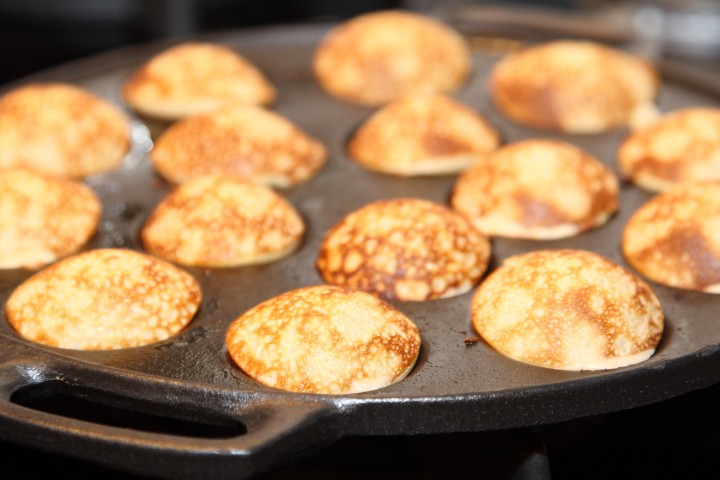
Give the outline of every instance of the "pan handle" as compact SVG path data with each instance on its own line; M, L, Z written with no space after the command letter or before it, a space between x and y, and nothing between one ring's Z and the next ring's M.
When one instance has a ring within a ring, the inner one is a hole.
M82 372L51 374L54 369L36 366L23 368L16 364L0 366L0 439L39 449L67 455L129 472L163 478L249 478L335 441L338 435L329 420L333 409L327 403L310 401L290 396L244 396L237 392L205 392L184 383L140 376L119 378L93 371L93 385L103 385L102 390L82 387ZM110 409L110 414L101 421L87 416L94 409L84 406L88 401ZM128 418L134 415L142 417L152 425L150 429L127 425ZM157 418L170 420L170 430L158 429ZM79 402L74 407L68 396Z

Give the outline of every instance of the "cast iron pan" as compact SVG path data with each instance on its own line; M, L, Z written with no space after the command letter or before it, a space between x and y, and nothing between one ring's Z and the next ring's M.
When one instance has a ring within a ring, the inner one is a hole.
M455 177L404 179L364 171L347 159L343 148L348 136L372 111L329 98L316 86L309 68L313 49L328 26L301 27L225 33L202 38L236 47L264 70L280 90L277 110L326 143L331 153L328 165L313 181L283 192L304 216L309 230L300 249L290 257L269 265L223 270L188 269L201 283L205 296L198 315L185 331L167 341L142 348L105 352L69 351L44 347L22 340L4 320L0 325L0 439L73 456L136 473L169 478L247 478L350 434L381 435L479 431L545 424L647 404L710 385L720 381L720 296L692 293L651 284L663 303L667 319L665 334L655 355L642 364L605 372L564 372L525 365L500 356L481 341L467 346L465 340L473 335L470 316L471 293L442 301L395 304L421 328L423 343L418 365L405 380L376 392L339 396L293 394L265 387L248 378L229 360L224 344L225 330L238 315L262 301L293 288L322 283L313 262L324 233L344 215L375 199L408 196L446 203ZM98 235L87 248L114 247L141 249L137 234L145 218L170 187L154 174L147 159L151 133L164 127L133 116L133 148L121 170L87 180L103 200L104 212ZM120 86L140 63L170 44L159 43L112 52L58 68L27 79L74 82L121 105ZM570 138L524 128L505 120L491 105L485 87L486 76L498 57L476 52L473 76L456 97L486 115L502 132L505 142L540 136L569 139L614 168L614 152L627 131ZM542 242L494 239L493 267L510 255L540 248L580 248L593 250L623 264L619 248L621 231L632 211L650 195L624 184L621 195L621 211L605 227L570 239ZM691 78L679 72L665 71L659 104L664 111L687 105L720 105L720 80L701 74ZM29 270L0 271L0 302L4 302L17 285L32 274Z

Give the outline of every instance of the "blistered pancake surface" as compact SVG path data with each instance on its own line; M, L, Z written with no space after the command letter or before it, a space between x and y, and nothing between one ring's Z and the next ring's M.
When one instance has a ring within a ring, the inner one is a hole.
M478 158L497 148L500 142L499 134L489 122L470 108L448 97L441 95L424 95L399 99L385 106L374 114L355 132L348 145L347 150L350 157L367 169L404 176L444 174L458 173L476 162Z
M534 127L572 133L595 133L627 125L641 125L655 118L658 113L652 103L659 85L659 76L651 64L629 54L597 43L582 41L559 40L534 46L510 55L499 62L495 67L490 78L491 95L498 108L506 115L519 123Z
M211 176L193 179L178 187L162 200L148 219L142 231L143 244L149 252L171 261L187 265L211 267L227 267L270 262L290 253L298 244L304 232L303 220L291 204L269 188L230 177Z
M255 182L278 187L288 187L308 180L325 164L327 151L324 145L304 132L290 121L275 113L256 107L230 107L205 115L191 117L174 124L159 137L150 155L151 161L158 172L170 182L181 183L195 177L214 174L235 176Z
M472 319L476 330L488 344L507 357L534 365L563 370L600 370L621 367L644 361L653 354L661 338L664 326L662 307L652 290L635 275L611 261L591 252L576 250L547 250L533 252L509 258L481 284L472 301Z
M253 308L239 317L231 324L226 337L228 351L233 360L247 375L267 386L295 392L330 394L346 394L364 392L385 387L405 378L414 365L419 354L421 339L416 325L395 308L368 293L331 286L316 286L302 288L279 295Z
M37 268L75 252L91 238L97 229L102 207L98 198L90 188L74 180L42 174L31 170L19 168L0 170L0 269L22 268Z
M623 176L639 186L650 191L663 191L678 183L690 181L720 181L720 109L706 108L687 108L668 113L657 122L634 132L621 144L618 154L618 167Z
M135 251L115 249L99 249L71 256L41 271L17 287L6 303L6 313L9 322L23 338L49 346L69 349L92 350L109 350L141 346L166 339L182 330L191 320L197 311L201 298L200 287L191 275L159 259Z
M636 211L625 226L622 242L623 253L627 261L644 276L656 282L678 288L703 291L710 293L720 293L720 182L706 183L689 183L678 185L651 199Z
M114 169L120 165L129 149L128 131L130 123L122 111L106 100L72 85L56 83L27 84L0 96L0 168L17 167L26 167L54 175L78 178Z
M247 105L268 105L276 99L275 89L258 68L240 54L225 45L195 42L189 42L174 46L156 55L143 65L124 85L123 94L125 101L138 112L151 117L172 120L213 111L228 105L236 104Z
M469 50L463 38L449 27L430 18L414 13L398 11L382 11L361 15L339 25L330 31L319 44L313 59L313 68L319 84L330 94L346 101L369 106L377 106L407 95L430 93L449 93L460 87L468 77L471 66Z
M558 141L531 139L508 145L485 156L460 176L454 188L451 200L452 207L467 217L479 229L488 235L535 239L551 239L571 236L603 224L618 208L618 183L614 174L597 159L570 144Z
M325 281L331 284L358 288L375 293L384 298L411 301L422 301L455 296L469 291L478 281L488 266L491 250L489 240L460 215L445 207L425 200L403 198L373 202L347 215L328 232L321 246L317 260L317 267Z

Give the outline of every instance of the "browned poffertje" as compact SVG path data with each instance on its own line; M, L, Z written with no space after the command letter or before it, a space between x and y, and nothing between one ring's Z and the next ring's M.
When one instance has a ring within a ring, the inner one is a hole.
M164 340L180 332L193 318L201 301L201 287L191 275L157 258L135 251L120 249L97 249L71 256L42 270L18 286L12 293L5 306L8 321L21 336L31 341L58 348L85 350L110 350L137 347Z
M476 111L447 96L438 94L405 97L386 105L367 119L353 135L347 146L348 155L363 167L372 170L402 176L411 176L453 174L462 171L477 162L479 158L496 149L500 143L500 135L492 125Z
M250 377L267 386L295 392L323 394L346 394L364 392L386 387L405 378L412 369L419 354L421 339L417 326L398 310L373 295L358 290L333 286L312 286L290 291L266 301L243 314L230 325L226 337L228 352L235 363Z
M642 126L659 116L653 102L659 87L659 76L653 66L645 60L622 51L595 42L575 40L557 40L529 47L504 58L493 69L489 82L492 99L501 112L516 122L533 127L554 130L572 134L597 133L624 126Z
M386 299L409 301L422 301L450 297L467 292L475 285L487 268L492 248L487 238L459 214L444 206L425 200L404 198L373 202L347 215L328 232L318 252L317 267L325 281L331 284L358 288L375 293Z
M405 96L420 94L453 92L465 82L471 70L471 58L469 49L464 39L450 27L429 17L407 11L381 11L361 15L344 22L329 31L317 47L313 60L313 69L320 86L331 95L349 102L369 106L378 106Z
M464 215L479 229L487 235L542 240L569 237L604 224L618 208L618 182L614 174L598 160L589 154L570 144L554 140L530 139L507 145L485 156L460 176L455 185L451 199L453 208Z
M678 185L652 198L636 210L625 226L622 241L623 254L630 265L647 278L658 283L673 287L710 293L720 293L720 182L686 183Z
M286 256L296 248L305 230L302 218L291 204L268 187L257 185L232 177L208 176L190 180L175 189L162 200L145 223L141 233L143 244L149 252L171 261L186 265L209 267L230 267L271 262Z
M268 105L276 99L276 90L259 69L239 53L225 45L200 42L186 42L171 47L157 54L141 66L125 83L122 91L125 101L138 112L151 118L174 120L193 115L208 113L229 105Z
M105 99L73 85L61 83L32 83L10 90L0 98L0 168L24 167L59 176L79 178L112 170L120 166L129 150L129 120L121 110Z
M668 113L656 122L631 133L620 146L617 160L619 170L622 176L644 189L655 192L664 191L676 184L693 181L720 181L720 108L697 107L681 109Z
M0 269L29 268L37 268L75 252L88 242L96 232L102 209L100 201L93 190L78 181L44 174L24 168L0 169Z
M178 184L199 176L212 175L227 175L239 177L253 182L283 188L298 184L310 179L322 168L327 158L327 150L322 143L311 137L290 121L279 114L257 107L245 106L236 106L222 109L208 114L189 117L172 125L159 137L150 155L154 168L168 181Z
M605 370L643 362L653 354L661 338L664 327L664 316L660 302L652 291L640 278L613 262L592 252L577 250L541 250L508 258L503 265L488 276L479 287L472 301L472 317L475 328L485 341L503 355L518 361L544 367L563 370Z

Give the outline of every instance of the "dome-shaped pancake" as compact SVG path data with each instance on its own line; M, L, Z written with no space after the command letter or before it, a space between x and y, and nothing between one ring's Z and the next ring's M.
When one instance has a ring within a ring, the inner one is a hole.
M643 188L652 191L663 191L678 183L689 181L720 181L720 109L708 108L686 108L669 113L656 122L634 132L621 144L618 154L618 165L621 175Z
M477 282L486 269L490 258L491 248L488 239L460 215L448 208L425 200L402 198L374 202L349 214L330 230L322 243L316 264L325 281L331 284L353 287L378 294L383 298L411 301L422 301L455 296L469 291Z
M225 106L236 104L245 105L268 105L276 99L275 89L261 72L250 62L237 52L221 44L189 42L174 46L156 55L138 69L123 87L123 98L132 108L144 115L154 118L172 120L213 111Z
M162 200L147 221L142 231L142 241L148 251L167 260L187 265L210 267L227 267L270 262L285 256L297 247L304 231L304 224L300 216L289 202L269 188L252 184L236 178L213 176L193 179L178 187Z
M236 364L248 375L259 382L271 387L296 392L330 394L346 394L363 392L382 388L402 380L410 372L418 357L421 341L417 326L399 311L371 294L360 291L330 286L315 286L302 288L279 295L249 310L234 321L228 330L226 338L228 352Z
M476 112L451 98L441 95L406 97L386 105L363 123L350 140L347 150L350 157L367 169L403 176L450 174L460 172L476 162L478 158L497 148L500 142L499 134L487 121Z
M194 316L201 299L200 287L192 276L159 259L135 251L116 249L99 249L71 256L41 271L17 287L6 303L6 313L9 322L21 336L29 340L54 347L85 350L108 350L141 346L166 339L182 330Z
M181 183L195 177L214 174L237 176L254 182L279 187L286 187L309 180L326 162L327 152L323 144L308 135L284 117L258 107L245 106L225 108L209 114L191 117L174 124L161 135L150 154L151 161L158 172L170 182Z
M659 76L650 64L625 52L588 41L560 40L533 46L502 59L495 67L490 78L491 95L498 108L506 115L519 123L534 127L572 133L596 133L627 125L641 125L657 117L657 110L652 103L659 85Z
M87 242L96 231L101 213L101 203L93 191L88 187L74 180L46 175L31 170L19 168L0 170L0 269L24 268L37 268L74 252Z
M463 38L451 28L435 20L415 13L399 11L382 11L361 15L339 25L330 31L319 44L313 59L313 67L318 82L330 94L349 102L371 106L377 106L407 95L430 93L448 93L457 89L468 77L471 67L470 52Z
M710 293L720 293L720 182L680 184L651 199L636 211L625 226L622 242L623 253L627 261L644 276L656 282L678 288L703 291Z
M78 178L114 169L120 165L128 151L130 146L128 138L129 123L122 111L106 100L75 86L57 83L41 83L22 86L8 92L0 98L0 168L19 166L26 167L54 175Z
M462 174L456 183L451 200L452 206L487 235L534 239L553 239L571 236L603 224L618 209L618 183L613 173L595 158L572 145L560 141L533 139L510 144L480 159L478 163Z
M472 317L475 328L485 341L502 354L515 360L535 365L562 370L600 370L621 367L644 361L654 353L663 332L663 313L659 301L649 287L637 277L622 267L594 253L577 250L547 250L533 252L509 258L481 284L473 299Z

